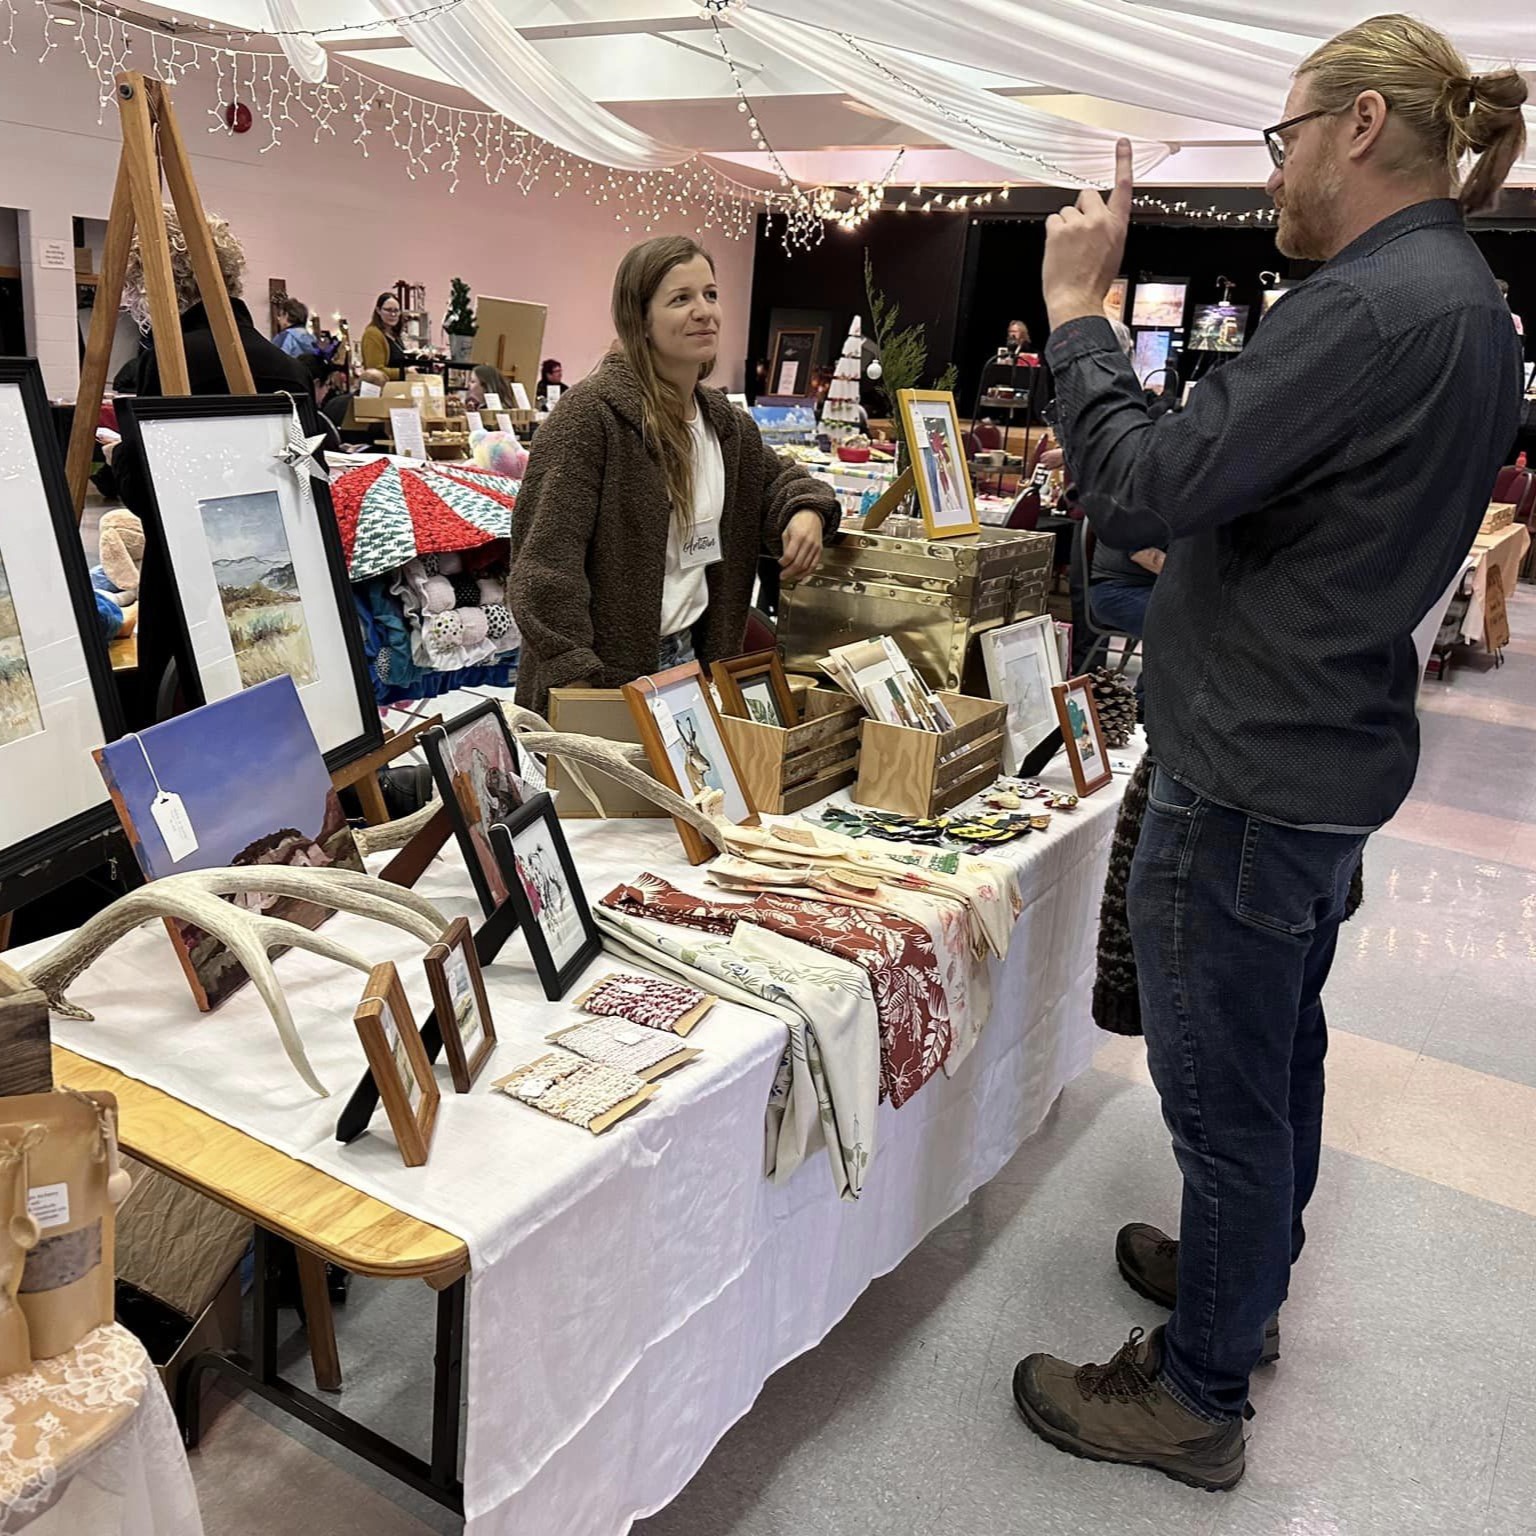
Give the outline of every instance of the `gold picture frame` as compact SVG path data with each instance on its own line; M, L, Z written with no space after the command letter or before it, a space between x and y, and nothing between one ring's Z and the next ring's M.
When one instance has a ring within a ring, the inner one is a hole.
M442 939L425 954L424 961L440 1035L456 1092L467 1093L498 1044L472 931L466 918L459 916L444 931ZM470 1017L464 1016L466 1000Z
M965 453L954 394L946 391L898 390L898 413L926 534L930 540L978 533L981 527Z
M439 1106L440 1092L395 965L386 961L373 968L353 1018L405 1166L416 1167L426 1162Z

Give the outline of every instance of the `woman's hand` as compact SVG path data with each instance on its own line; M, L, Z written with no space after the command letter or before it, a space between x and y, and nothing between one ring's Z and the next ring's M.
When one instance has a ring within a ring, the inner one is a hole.
M789 520L783 539L783 554L779 562L783 579L793 581L807 575L815 569L821 557L823 537L823 520L819 513L802 510Z

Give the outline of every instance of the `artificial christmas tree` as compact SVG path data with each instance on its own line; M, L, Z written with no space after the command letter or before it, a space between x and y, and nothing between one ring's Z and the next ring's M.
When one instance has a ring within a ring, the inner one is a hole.
M860 377L863 349L861 317L854 316L822 408L822 423L835 444L844 442L862 430L860 406Z

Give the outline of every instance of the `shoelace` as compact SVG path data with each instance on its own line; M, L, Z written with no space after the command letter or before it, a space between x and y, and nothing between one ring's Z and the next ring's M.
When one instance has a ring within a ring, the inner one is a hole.
M1137 1355L1146 1331L1137 1327L1132 1330L1128 1340L1107 1364L1085 1364L1074 1374L1077 1387L1085 1401L1094 1397L1130 1403L1146 1397L1158 1391L1155 1382L1143 1369Z

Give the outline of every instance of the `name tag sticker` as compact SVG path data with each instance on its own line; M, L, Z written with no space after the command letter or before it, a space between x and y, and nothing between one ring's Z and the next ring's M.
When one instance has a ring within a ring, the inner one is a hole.
M720 525L718 520L695 525L683 538L680 550L680 565L682 569L688 570L716 563L722 558L720 544Z

